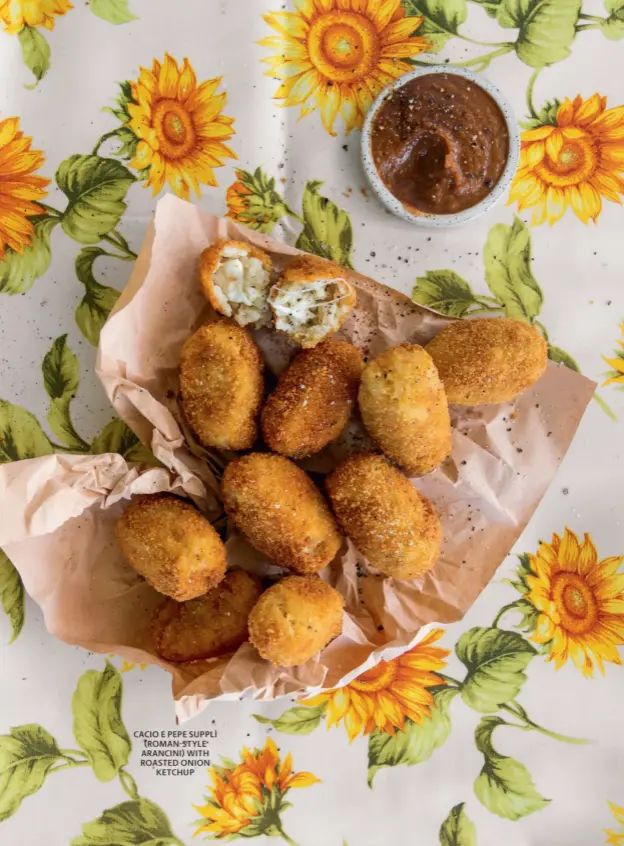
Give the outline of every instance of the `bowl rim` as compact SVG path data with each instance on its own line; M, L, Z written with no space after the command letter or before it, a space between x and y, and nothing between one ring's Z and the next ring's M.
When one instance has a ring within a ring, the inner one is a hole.
M485 213L498 201L508 188L517 169L520 151L520 129L511 105L499 89L483 76L463 68L456 68L438 64L427 67L417 68L403 75L381 91L373 102L365 118L361 135L361 155L363 167L368 181L376 196L389 211L416 226L441 228L460 225ZM478 86L491 96L501 110L507 126L509 137L509 151L505 167L498 182L490 193L478 203L462 211L449 214L415 214L408 211L386 186L379 175L372 156L370 140L373 120L386 98L413 79L432 74L446 74L460 76Z

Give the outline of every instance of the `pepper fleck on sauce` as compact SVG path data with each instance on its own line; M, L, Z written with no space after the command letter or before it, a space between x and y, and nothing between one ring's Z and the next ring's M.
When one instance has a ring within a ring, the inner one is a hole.
M452 214L474 206L490 193L503 173L509 155L509 134L504 116L494 99L482 88L464 77L452 73L424 75L411 80L388 96L373 119L371 135L371 151L376 168L386 187L410 212L435 214Z

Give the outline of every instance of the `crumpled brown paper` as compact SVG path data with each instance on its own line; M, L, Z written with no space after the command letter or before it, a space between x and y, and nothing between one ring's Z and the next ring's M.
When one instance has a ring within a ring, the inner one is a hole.
M48 629L61 639L100 652L115 652L134 662L158 663L172 672L178 719L192 717L210 698L273 698L342 685L381 659L393 657L425 634L421 627L459 620L473 603L525 527L557 470L595 388L594 383L566 368L551 363L541 380L512 404L453 410L453 454L437 472L411 482L434 503L442 518L444 540L440 560L423 580L404 582L381 578L346 540L341 555L323 574L347 599L343 634L312 660L300 668L273 668L247 643L232 656L178 667L155 658L145 627L158 596L120 559L111 532L122 500L147 484L157 489L184 489L213 520L220 513L217 476L227 457L209 454L194 442L177 403L179 354L182 344L200 324L214 315L196 285L196 267L201 251L219 236L245 239L270 251L279 269L298 251L169 196L161 200L130 280L114 314L102 330L97 372L117 412L173 473L166 482L163 470L137 475L109 455L91 459L48 458L0 469L0 490L10 502L8 520L0 516L0 541L23 576L27 590L43 608ZM357 290L358 306L339 334L370 356L403 341L424 343L449 321L368 278L346 271ZM325 473L356 445L367 442L360 423L354 420L345 434L321 454L301 464L311 472ZM240 566L268 576L279 572L231 529L227 543L229 566ZM283 369L294 347L273 333L263 329L256 335L271 371Z

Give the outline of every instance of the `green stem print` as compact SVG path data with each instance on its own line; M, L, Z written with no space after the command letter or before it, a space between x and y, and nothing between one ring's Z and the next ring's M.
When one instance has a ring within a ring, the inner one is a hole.
M88 670L80 678L72 698L73 732L78 749L63 749L46 729L37 724L27 724L11 728L9 734L0 736L0 822L7 820L16 813L22 802L42 788L47 778L64 770L89 767L96 779L102 782L118 781L129 800L106 810L97 819L82 825L82 835L72 839L71 846L99 846L104 843L124 846L153 843L162 846L185 846L174 834L167 816L156 804L140 796L135 780L126 769L132 746L122 718L122 679L115 667L107 661L103 671Z
M568 353L551 343L548 332L538 318L544 304L544 294L532 271L532 250L530 230L520 218L515 217L512 225L495 224L490 230L483 252L485 282L491 294L487 296L475 293L469 283L451 269L432 270L417 278L412 293L412 300L450 317L462 317L483 314L501 314L510 318L530 323L540 330L548 344L548 355L551 361L580 372L578 364ZM617 418L601 397L595 394L594 399L612 420Z

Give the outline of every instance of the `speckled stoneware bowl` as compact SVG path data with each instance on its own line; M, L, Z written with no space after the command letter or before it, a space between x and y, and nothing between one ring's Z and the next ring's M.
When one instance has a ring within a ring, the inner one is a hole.
M372 105L366 117L362 131L361 148L362 161L366 175L375 194L388 210L407 221L421 227L448 227L460 225L473 219L484 213L492 207L508 189L518 164L520 145L520 134L517 122L509 103L499 90L483 77L467 70L443 65L417 69L401 77L381 92ZM506 164L500 179L489 194L477 204L460 212L448 214L432 214L424 212L418 214L408 211L401 202L393 195L380 178L374 163L371 150L371 131L374 118L386 98L396 90L415 78L432 74L446 74L464 77L487 92L497 104L504 116L507 125L509 137L509 152Z

